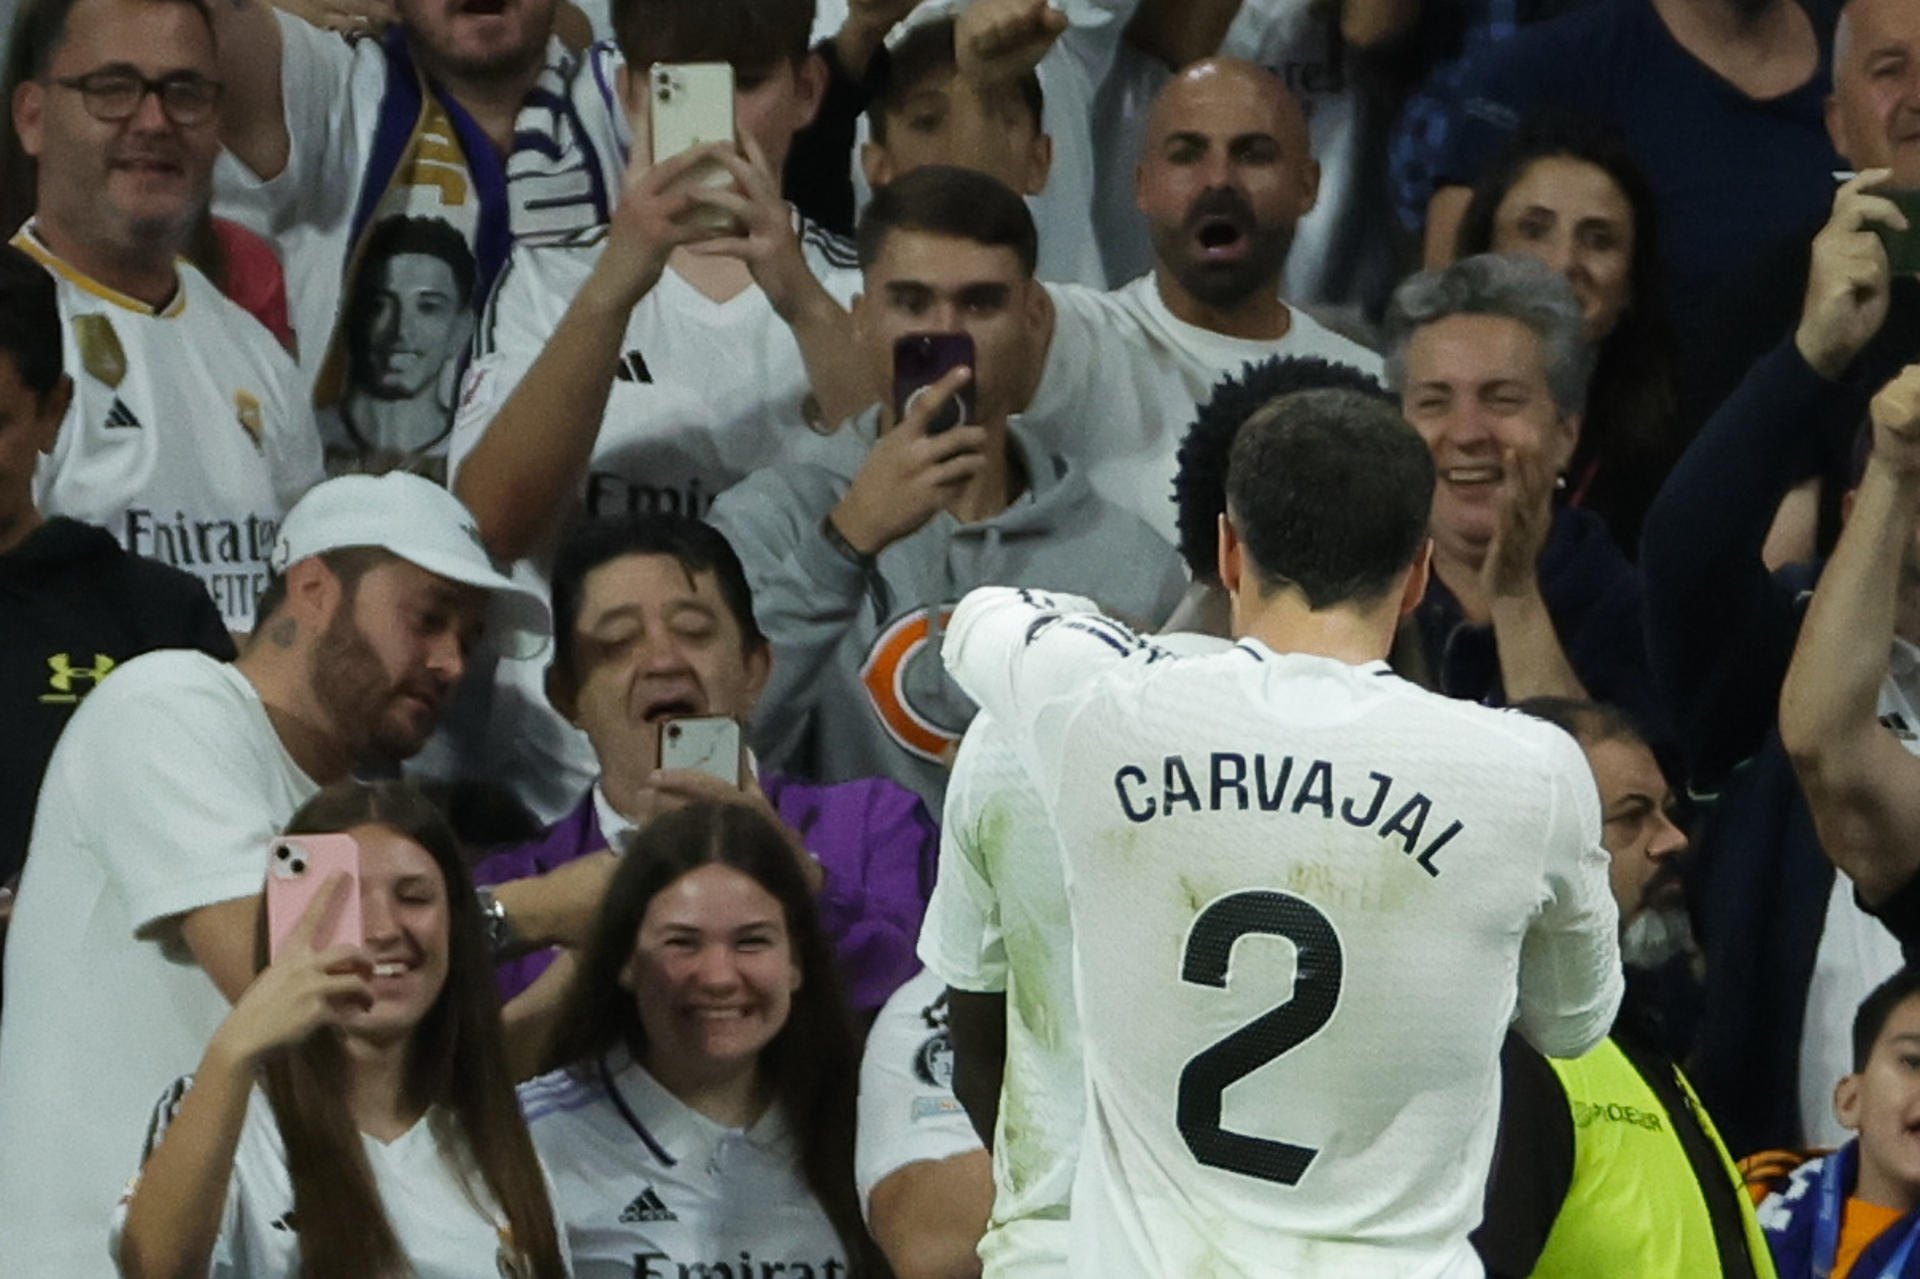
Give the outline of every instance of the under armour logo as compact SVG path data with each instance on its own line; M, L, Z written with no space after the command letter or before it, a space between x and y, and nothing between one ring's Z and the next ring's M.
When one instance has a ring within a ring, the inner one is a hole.
M69 653L55 653L46 659L51 672L48 682L51 692L43 694L37 699L44 704L75 704L91 687L95 686L109 674L117 663L107 654L95 653L92 667L74 667ZM76 691L76 682L84 682L89 688Z

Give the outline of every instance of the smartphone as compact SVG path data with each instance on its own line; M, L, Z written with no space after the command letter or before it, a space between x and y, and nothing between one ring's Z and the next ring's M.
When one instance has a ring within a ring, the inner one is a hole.
M349 882L342 896L323 921L313 942L314 949L321 950L340 944L360 946L364 939L359 886L359 849L356 841L348 834L317 834L279 837L273 841L269 853L266 886L270 957L277 957L298 921L334 874L346 874Z
M1870 194L1885 197L1899 206L1909 222L1909 230L1897 231L1876 223L1871 227L1885 245L1892 274L1920 273L1920 189L1900 189L1876 188Z
M916 400L955 367L974 367L975 351L972 339L966 333L920 333L897 338L894 348L894 374L893 403L896 422L903 420ZM971 399L972 386L970 382L961 387L928 425L928 434L938 434L958 425L970 423L973 418Z
M741 783L741 740L739 723L730 716L676 718L661 723L658 756L660 768L701 772L736 786Z
M653 164L658 164L685 151L711 143L735 141L733 67L724 61L693 63L656 63L651 67L649 109ZM685 181L693 186L724 187L732 181L731 175L718 164L702 164L690 173ZM735 220L723 210L703 206L688 215L695 223L723 231L735 229Z

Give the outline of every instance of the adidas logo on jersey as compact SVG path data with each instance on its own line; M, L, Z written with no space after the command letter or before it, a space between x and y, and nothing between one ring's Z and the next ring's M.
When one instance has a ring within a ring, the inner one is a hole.
M648 1222L679 1221L678 1215L668 1208L652 1186L648 1184L639 1195L622 1210L617 1220L627 1224Z
M139 429L143 425L120 398L116 397L104 422L105 429Z
M652 383L654 379L641 352L637 350L628 351L616 367L616 380L640 383Z

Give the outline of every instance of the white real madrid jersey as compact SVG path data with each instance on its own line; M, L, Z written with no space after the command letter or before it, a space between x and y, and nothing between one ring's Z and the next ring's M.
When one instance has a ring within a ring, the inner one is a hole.
M259 322L224 297L201 273L183 260L175 263L180 283L172 301L161 311L100 284L51 252L30 223L11 242L43 264L56 280L66 366L75 391L52 453L42 458L34 479L34 500L46 516L62 515L106 527L129 551L191 572L205 584L231 630L252 630L255 602L268 577L267 559L285 510L323 476L318 432L291 360Z
M555 517L556 529L572 514L598 518L657 512L705 517L716 495L755 470L836 447L806 426L809 385L797 343L760 289L752 286L724 302L714 302L669 268L632 313L588 471L572 510ZM517 247L483 323L481 354L468 371L448 451L449 473L455 483L467 457L538 356L605 246L604 229L559 242ZM544 661L502 661L496 680L485 759L467 763L488 776L513 779L517 795L545 821L558 820L599 772L585 736L554 713L544 693ZM843 305L859 288L849 245L810 224L802 224L803 252L814 273ZM517 565L516 576L544 593L550 548Z
M908 1164L937 1161L984 1148L952 1088L953 1061L944 982L931 970L923 969L894 992L880 1010L867 1037L862 1060L855 1151L855 1176L864 1212L875 1187Z
M727 1128L684 1105L621 1050L577 1071L555 1071L522 1085L519 1094L534 1143L555 1187L557 1213L564 1226L575 1273L581 1279L682 1279L687 1276L777 1275L784 1279L848 1279L848 1260L837 1235L801 1175L797 1137L776 1105L748 1129Z
M387 1143L362 1134L360 1143L390 1226L408 1262L411 1279L518 1279L531 1274L531 1266L513 1244L511 1230L447 1114L430 1111L399 1137ZM299 1222L284 1144L267 1094L257 1087L249 1095L208 1279L297 1279L302 1273ZM157 1103L141 1157L143 1164L162 1140L193 1082L189 1076L172 1085ZM132 1184L110 1223L110 1251L117 1257Z
M1072 1200L1071 1273L1113 1279L1178 1275L1449 1278L1481 1273L1466 1236L1478 1218L1497 1120L1499 1044L1511 1020L1547 1053L1576 1056L1607 1033L1623 985L1596 789L1581 750L1564 732L1525 717L1440 698L1400 680L1381 662L1357 666L1244 641L1220 656L1176 658L1095 613L1088 602L993 587L970 594L955 613L944 653L957 681L1016 736L1063 848L1090 1113Z

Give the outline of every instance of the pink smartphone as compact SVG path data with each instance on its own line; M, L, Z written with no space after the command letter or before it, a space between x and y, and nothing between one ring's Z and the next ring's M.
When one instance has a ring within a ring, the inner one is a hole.
M312 945L316 951L342 944L360 946L364 938L359 887L359 848L350 834L285 835L272 841L266 880L270 959L279 955L290 932L335 873L346 874L350 883L323 921Z

